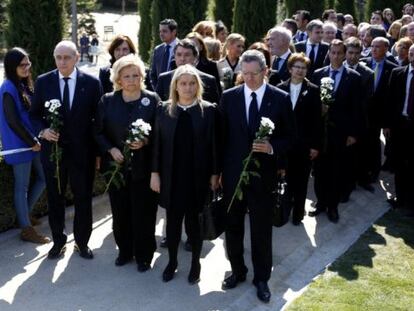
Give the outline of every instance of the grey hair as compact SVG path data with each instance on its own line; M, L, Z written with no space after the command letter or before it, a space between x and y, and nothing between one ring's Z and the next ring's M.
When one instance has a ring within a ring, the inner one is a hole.
M76 45L72 41L66 40L62 40L64 41L60 41L55 47L53 55L55 56L58 49L63 47L68 49L72 51L74 55L77 55L78 52L77 51Z
M373 39L371 45L375 40L375 42L379 42L384 43L385 46L388 47L390 46L389 40L387 38L381 37L377 37Z
M284 27L280 26L275 26L268 31L268 35L272 34L273 33L277 33L281 35L285 38L287 42L290 42L292 39L292 32L288 29Z
M337 27L333 22L327 21L328 22L324 22L323 26L323 30L327 29L325 28L330 28L334 30L334 32L337 32Z
M263 53L257 50L247 50L241 55L240 62L241 64L245 63L258 62L261 70L267 69L265 57Z

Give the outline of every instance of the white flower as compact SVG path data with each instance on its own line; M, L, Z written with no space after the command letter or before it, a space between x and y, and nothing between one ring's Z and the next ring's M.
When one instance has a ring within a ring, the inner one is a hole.
M264 117L262 117L260 122L263 127L267 127L271 129L272 130L274 130L275 127L273 122L268 118Z
M147 106L150 104L150 100L146 97L144 97L141 101L142 105Z
M50 102L48 101L46 101L44 106L47 108L49 108L50 104Z

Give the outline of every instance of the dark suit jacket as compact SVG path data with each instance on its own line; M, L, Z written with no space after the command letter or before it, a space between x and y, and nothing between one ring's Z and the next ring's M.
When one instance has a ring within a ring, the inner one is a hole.
M395 128L398 124L404 108L405 99L406 95L406 84L409 72L409 66L405 66L403 67L399 67L392 70L389 81L389 89L388 98L386 102L386 117L384 120L384 128Z
M81 169L88 169L94 159L96 150L93 138L92 124L96 113L98 103L102 95L102 90L101 85L98 79L81 71L78 69L74 96L71 111L66 111L62 105L59 109L59 111L63 117L63 126L60 132L59 144L63 147L63 153L67 151L73 164L77 165ZM57 70L53 70L38 77L35 84L35 91L30 112L30 116L37 133L50 126L46 118L48 114L47 110L44 106L45 102L54 99L59 99L62 104L61 94L59 84L59 76ZM41 157L43 165L50 167L55 165L49 160L52 144L46 140L42 140L42 144Z
M155 90L157 85L159 76L162 72L162 68L161 68L165 50L166 44L162 43L157 46L154 49L152 58L152 62L150 72L150 80L152 85L152 89Z
M217 84L215 78L212 76L197 70L198 73L203 83L204 90L203 95L203 99L209 102L214 103L218 103L220 98L219 92L217 88ZM160 96L161 100L165 101L169 99L170 91L170 86L175 70L174 70L163 73L159 76L157 86L155 90L158 95Z
M193 172L195 173L194 179L197 204L196 208L201 209L205 202L208 189L209 180L212 175L219 175L219 165L217 137L217 129L218 123L216 106L207 102L202 102L203 112L199 105L190 108L186 111L191 115L193 128L194 142L193 146L194 164ZM160 205L168 209L170 205L171 192L173 180L173 162L175 134L179 113L181 113L181 109L177 109L177 116L170 116L168 110L169 103L167 102L160 106L157 113L154 135L152 172L159 172L161 180L161 188Z
M302 84L302 87L296 104L293 110L295 117L297 133L297 138L294 145L297 149L305 150L314 149L321 150L322 130L321 104L319 87L305 79ZM288 80L279 84L278 87L286 92L290 93L290 78Z
M308 71L308 76L310 77L314 71L324 66L324 62L329 49L329 45L325 43L320 43L319 45L317 54L315 60L311 65L310 69ZM302 41L295 44L296 51L299 53L302 52L306 55L306 41Z
M233 194L243 166L243 161L248 155L252 147L252 141L249 133L246 112L244 93L244 84L224 91L220 105L223 121L223 132L224 136L223 151L223 184L224 194L228 203ZM278 159L285 157L286 153L294 141L295 135L295 125L289 96L286 92L267 84L259 112L259 117L266 117L272 120L275 125L275 129L270 137L269 141L273 148L273 155L265 154L255 154L255 158L259 160L260 164L258 171L261 177L259 180L251 177L250 182L258 182L267 191L271 191L275 189L278 168L283 168L278 165Z
M287 58L287 59L283 61L283 63L280 68L281 69L277 70L279 76L281 80L281 81L285 81L289 79L291 75L287 67L287 63L289 59L292 54L290 53Z
M282 81L280 77L278 72L275 70L271 69L269 70L268 83L271 85L276 87Z
M102 158L102 171L108 170L110 162L114 161L108 151L112 148L115 147L122 151L127 137L130 125L138 119L142 119L153 127L154 127L156 112L160 100L157 94L149 91L141 91L141 95L140 100L128 103L125 103L122 97L122 91L117 91L105 94L99 103L96 117L94 123L94 138L98 145ZM131 169L132 180L147 179L149 183L151 168L152 142L153 132L151 130L148 140L148 144L137 150L132 150Z
M355 69L359 73L361 77L361 113L363 117L363 122L362 126L365 128L368 125L367 114L368 105L374 93L374 71L369 68L362 63L359 63Z
M387 117L386 112L388 89L388 85L391 72L397 65L387 60L384 63L384 64L380 79L372 97L367 106L367 119L369 128L384 128L385 124L384 124ZM372 68L373 60L371 57L362 59L370 69Z
M340 82L334 96L335 100L330 106L328 112L329 123L328 124L328 133L324 133L328 136L328 145L335 146L341 148L345 147L347 136L358 137L361 129L361 116L360 112L361 102L360 94L361 86L361 79L359 74L352 69L344 68ZM315 71L313 75L312 82L320 86L321 79L325 77L329 77L329 73L330 67L328 66Z
M213 61L208 59L203 58L199 58L199 61L196 67L199 71L203 72L212 76L216 79L217 88L220 96L221 96L222 90L220 82L220 79L216 62Z

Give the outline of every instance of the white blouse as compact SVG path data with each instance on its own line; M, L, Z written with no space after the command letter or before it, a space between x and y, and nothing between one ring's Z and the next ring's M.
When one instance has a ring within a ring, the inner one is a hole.
M294 110L300 93L302 87L302 83L296 84L290 83L290 96L292 104L292 110Z

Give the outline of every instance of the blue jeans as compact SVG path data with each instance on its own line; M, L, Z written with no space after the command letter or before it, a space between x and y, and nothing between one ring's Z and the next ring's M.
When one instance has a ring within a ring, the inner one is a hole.
M14 179L15 179L14 188L14 201L17 219L21 229L31 225L29 217L29 213L39 198L45 188L45 178L40 159L40 154L37 154L32 161L13 165ZM36 178L34 184L29 191L30 178L32 167L32 165L36 174Z

